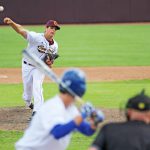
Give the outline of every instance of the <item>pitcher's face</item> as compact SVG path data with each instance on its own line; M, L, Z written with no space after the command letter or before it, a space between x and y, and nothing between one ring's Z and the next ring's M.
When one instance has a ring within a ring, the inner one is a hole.
M56 32L56 27L46 27L45 33L46 37L48 37L50 39L54 37Z

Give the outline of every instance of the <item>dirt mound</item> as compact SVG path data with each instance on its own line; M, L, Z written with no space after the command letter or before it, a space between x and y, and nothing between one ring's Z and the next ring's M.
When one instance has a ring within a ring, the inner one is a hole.
M87 80L90 82L108 81L121 80L145 79L150 79L150 66L144 67L144 66L142 67L81 67L82 70L84 70L87 76ZM1 68L0 71L0 83L20 83L22 82L21 75L21 68L9 68L11 69L5 68ZM62 73L66 68L53 68L54 72L58 75L62 74ZM46 82L50 82L50 81L47 77L45 80Z
M31 112L28 108L28 110L23 107L16 107L12 108L1 108L0 111L0 130L23 130L27 128L29 124L29 122L27 121L31 114ZM119 110L115 109L102 109L104 112L106 116L106 120L105 123L108 122L119 121L123 120L123 116L121 114Z
M23 130L27 127L28 121L27 121L31 114L31 112L28 108L28 110L22 107L15 107L13 108L1 108L0 111L0 130Z

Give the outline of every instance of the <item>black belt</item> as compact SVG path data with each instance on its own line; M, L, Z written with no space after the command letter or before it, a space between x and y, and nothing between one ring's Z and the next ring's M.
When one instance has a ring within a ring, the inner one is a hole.
M33 67L35 66L31 64L26 62L27 61L23 61L25 65L26 64L29 65Z

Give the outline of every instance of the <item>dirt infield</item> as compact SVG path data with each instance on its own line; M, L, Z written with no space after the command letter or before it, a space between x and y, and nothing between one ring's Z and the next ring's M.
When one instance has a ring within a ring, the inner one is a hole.
M31 111L26 109L23 107L15 107L13 108L6 108L0 109L0 130L23 130L27 128L29 124L29 122L27 121L31 114ZM120 121L124 119L122 114L121 114L119 110L113 109L102 109L104 112L106 116L105 124L107 122L117 121Z
M150 66L144 67L145 66L141 67L88 67L80 68L84 70L87 76L87 80L90 82L107 81L122 80L145 79L150 79ZM19 68L13 68L9 69L7 68L3 68L1 69L0 70L0 83L20 83L22 82L21 75L21 69ZM53 70L59 75L67 68L54 68ZM46 78L45 81L47 82L51 81L50 80Z
M130 80L137 79L135 80L146 79L150 79L150 67L93 67L95 68L83 67L85 68L81 68L86 72L88 82L110 81L121 80ZM0 111L0 130L24 130L28 125L27 119L31 116L31 111L26 109L23 107L15 107L13 108L1 108ZM4 69L0 69L0 83L7 84L9 84L22 83L21 74L21 69L14 69L2 68ZM109 121L110 122L115 121L119 121L123 120L123 117L117 109L102 109L106 115L106 119L105 123ZM54 71L59 75L67 68L55 68ZM45 82L49 82L50 80L46 78Z

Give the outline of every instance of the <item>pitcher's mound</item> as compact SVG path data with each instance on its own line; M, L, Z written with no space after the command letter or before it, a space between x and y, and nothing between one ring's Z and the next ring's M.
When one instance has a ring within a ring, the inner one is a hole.
M1 108L0 111L0 130L23 130L27 128L29 124L28 118L29 118L31 114L31 110L28 110L23 107L14 107L12 108ZM101 109L104 111L106 118L105 122L103 123L117 121L121 121L123 120L123 116L120 112L119 110L115 109Z

